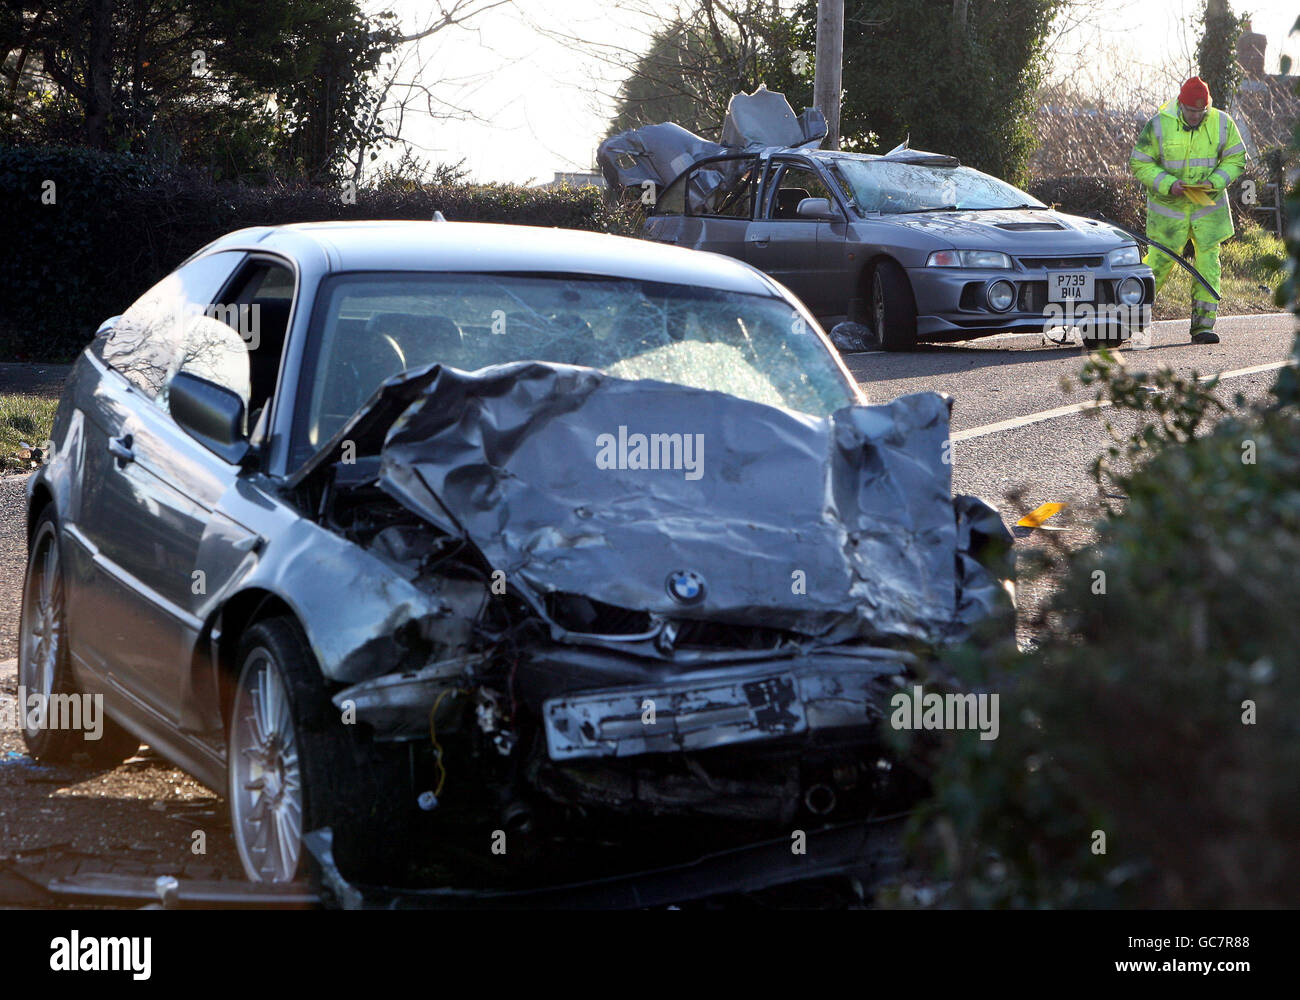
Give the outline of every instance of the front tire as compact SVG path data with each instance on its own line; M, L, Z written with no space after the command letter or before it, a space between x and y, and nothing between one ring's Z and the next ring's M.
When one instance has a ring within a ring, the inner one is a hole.
M1104 348L1117 349L1129 343L1132 337L1133 331L1127 328L1121 328L1113 331L1109 330L1090 336L1081 335L1081 343L1083 348L1091 353Z
M63 575L57 518L49 506L40 514L32 539L23 589L18 660L19 683L26 697L37 696L47 722L57 716L49 711L54 699L81 697L70 670L66 616L66 593ZM42 726L40 717L32 717L28 704L19 704L24 741L33 759L52 764L76 763L81 756L90 767L113 767L134 754L141 742L100 710L102 729L99 740L88 739L84 729ZM28 721L38 723L29 728Z
M247 877L254 882L284 883L315 871L302 834L327 825L334 831L334 859L344 876L362 881L383 881L400 872L407 816L398 767L353 727L344 725L325 688L320 669L300 628L291 618L270 618L252 626L242 640L238 656L239 673L230 714L227 745L228 797L234 841Z
M901 267L893 260L881 260L872 271L872 319L877 339L885 351L911 351L917 346L917 310L909 280Z

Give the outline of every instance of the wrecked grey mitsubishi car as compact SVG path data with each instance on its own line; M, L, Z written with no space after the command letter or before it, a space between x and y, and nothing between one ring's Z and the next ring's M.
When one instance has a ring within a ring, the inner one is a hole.
M797 119L783 95L761 90L732 97L720 143L711 143L673 124L646 126L608 138L597 156L610 187L630 189L650 206L642 234L650 240L726 254L756 266L793 290L826 325L846 320L867 327L877 344L887 350L910 350L920 341L955 341L1002 331L1077 328L1085 343L1126 340L1149 324L1155 282L1132 237L1098 221L1059 212L1009 184L961 164L955 158L901 147L883 156L816 149L825 132L824 119L812 108Z
M928 392L869 406L803 305L757 270L722 257L597 234L471 223L317 223L239 231L207 246L101 330L77 362L56 415L52 454L28 484L30 557L22 617L20 675L29 690L102 692L110 722L96 745L71 732L27 731L38 758L120 760L143 740L228 798L235 841L249 879L280 883L312 870L341 884L411 885L456 898L645 871L685 873L662 899L738 884L735 853L781 845L777 866L749 870L762 884L848 870L862 846L843 833L883 810L899 790L879 728L889 694L923 657L996 619L1009 606L1004 526L988 505L950 493L947 399ZM823 850L790 859L791 827L827 835Z

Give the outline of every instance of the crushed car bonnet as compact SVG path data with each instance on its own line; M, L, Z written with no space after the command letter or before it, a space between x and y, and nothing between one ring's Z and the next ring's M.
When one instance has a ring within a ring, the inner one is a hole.
M538 606L551 593L576 594L617 607L661 615L785 629L812 636L895 638L938 642L987 614L998 582L968 555L970 528L950 495L947 400L933 392L908 395L882 406L848 406L822 419L712 391L647 380L625 381L588 368L527 361L468 373L438 366L403 381L405 408L391 424L382 448L377 482L383 490L439 529L468 538L514 590Z

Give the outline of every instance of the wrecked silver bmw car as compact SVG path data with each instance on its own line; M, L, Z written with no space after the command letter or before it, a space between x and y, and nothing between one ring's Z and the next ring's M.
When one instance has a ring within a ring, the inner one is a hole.
M649 208L643 232L646 239L726 254L756 266L790 288L828 325L846 320L863 328L885 350L909 350L919 341L955 341L1007 330L1079 329L1085 343L1126 340L1149 324L1155 282L1132 237L1098 221L1059 212L1009 184L961 164L953 157L900 147L884 156L819 150L825 119L812 108L797 118L782 94L761 90L732 97L720 142L714 144L672 124L646 126L610 137L599 148L598 159L611 189L632 189Z
M76 364L56 416L52 455L29 483L29 555L19 669L28 690L102 692L110 723L93 746L76 733L32 729L25 734L34 756L118 761L144 740L227 798L239 854L250 879L278 883L311 870L337 884L410 885L454 898L650 871L684 873L660 898L843 871L862 858L858 826L901 793L879 728L888 696L923 656L969 636L1008 607L1007 532L991 507L950 493L947 399L929 392L869 406L804 306L759 271L723 257L596 234L469 223L318 223L239 231L203 249L101 330ZM792 861L788 838L795 825L825 841Z

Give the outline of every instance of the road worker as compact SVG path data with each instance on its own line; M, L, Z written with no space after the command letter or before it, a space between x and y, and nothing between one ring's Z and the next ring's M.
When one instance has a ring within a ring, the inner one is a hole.
M1181 254L1190 238L1194 249L1194 265L1215 292L1221 294L1219 244L1232 235L1235 229L1225 189L1243 173L1247 152L1237 127L1228 114L1213 106L1207 84L1197 76L1185 81L1176 100L1165 103L1143 129L1129 161L1132 172L1147 190L1147 235ZM1213 330L1219 303L1198 283L1194 283L1190 331L1192 343L1205 344L1220 342ZM1145 259L1155 274L1157 295L1175 265L1173 258L1151 246Z

